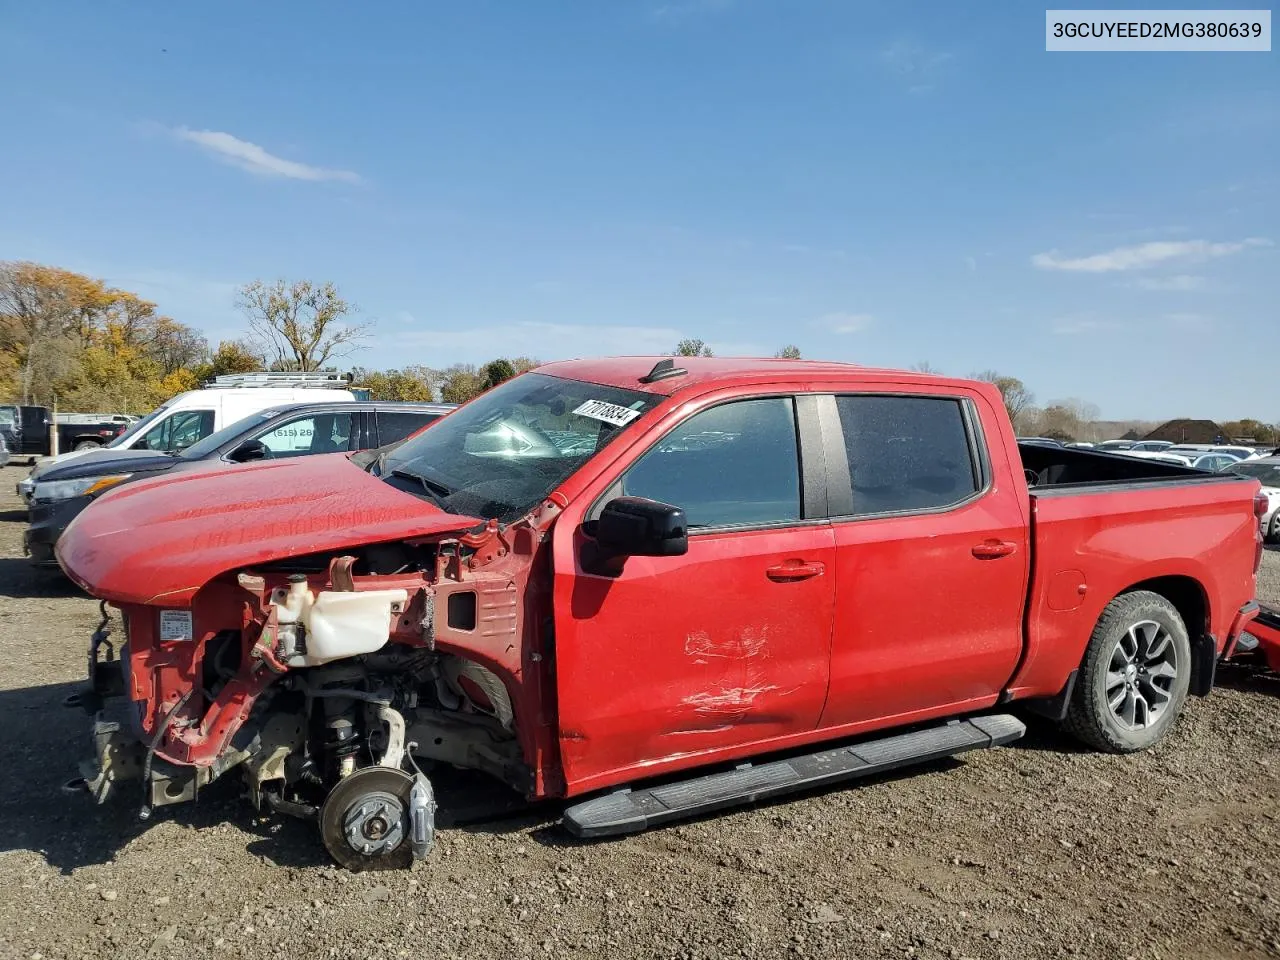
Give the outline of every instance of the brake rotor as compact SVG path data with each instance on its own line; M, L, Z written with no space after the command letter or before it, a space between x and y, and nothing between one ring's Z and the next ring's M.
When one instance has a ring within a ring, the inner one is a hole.
M387 767L372 766L358 769L340 781L328 795L322 806L319 819L322 842L336 862L350 870L402 869L412 865L410 837L409 798L414 778L404 771Z

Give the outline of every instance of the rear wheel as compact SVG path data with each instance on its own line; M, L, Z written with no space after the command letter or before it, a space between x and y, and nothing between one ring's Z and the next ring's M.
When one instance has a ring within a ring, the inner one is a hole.
M1119 596L1108 605L1099 620L1085 653L1063 728L1097 750L1122 753L1144 750L1159 741L1174 723L1186 700L1191 672L1191 652L1187 629L1178 612L1166 598L1150 592L1140 591Z
M1275 544L1280 543L1280 510L1277 510L1273 516L1266 534L1264 538L1268 543Z
M79 451L99 449L102 445L96 441L88 440L81 440L74 445L74 450Z

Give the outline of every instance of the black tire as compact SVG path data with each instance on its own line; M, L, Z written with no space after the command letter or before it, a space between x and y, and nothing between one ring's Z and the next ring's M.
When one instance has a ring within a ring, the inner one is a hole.
M1280 511L1277 512L1272 519L1268 530L1264 539L1268 544L1280 544Z
M1187 629L1178 611L1166 598L1152 592L1137 591L1115 598L1103 611L1085 652L1063 728L1082 742L1102 752L1127 753L1147 749L1164 737L1181 712L1187 696L1191 672L1191 649ZM1127 659L1130 646L1136 649L1135 656ZM1148 651L1156 651L1154 659L1145 659Z
M83 440L75 443L73 449L77 451L99 449L103 445L98 442L90 440Z

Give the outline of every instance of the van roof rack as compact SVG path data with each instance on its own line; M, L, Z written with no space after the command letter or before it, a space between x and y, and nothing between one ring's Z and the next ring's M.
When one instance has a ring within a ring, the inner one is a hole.
M349 375L332 372L263 371L250 373L222 375L205 382L205 386L220 387L254 388L275 387L305 387L346 389L350 383Z

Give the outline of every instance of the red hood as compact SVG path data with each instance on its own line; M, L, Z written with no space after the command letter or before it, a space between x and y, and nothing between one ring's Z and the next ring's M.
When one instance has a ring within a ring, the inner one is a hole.
M92 504L71 523L56 544L56 555L65 572L90 594L117 603L185 603L205 582L224 572L287 557L348 548L374 542L464 530L480 524L480 520L443 511L368 474L339 454L307 457L214 470L185 471L123 485Z

